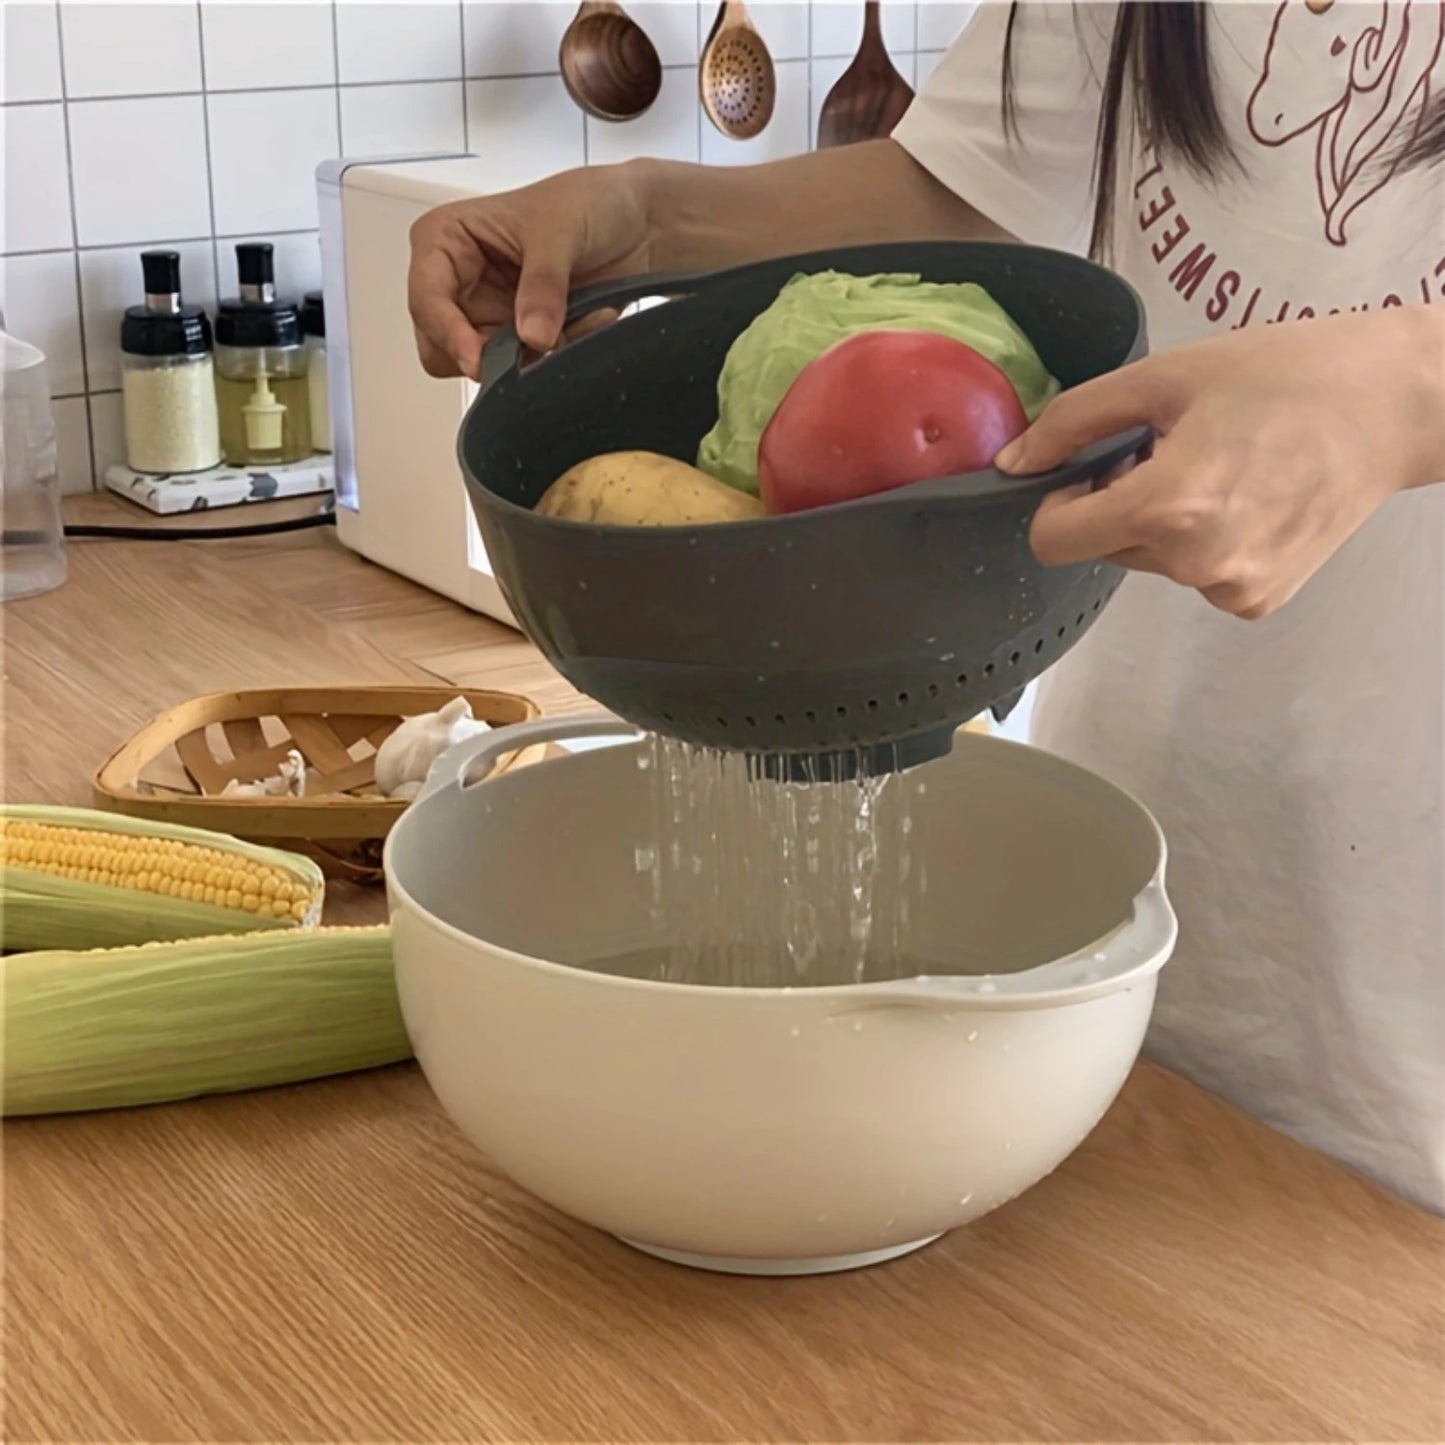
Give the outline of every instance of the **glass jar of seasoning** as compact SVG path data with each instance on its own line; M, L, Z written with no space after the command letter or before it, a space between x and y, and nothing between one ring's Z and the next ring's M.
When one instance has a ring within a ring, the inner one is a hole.
M221 446L225 462L234 466L278 465L310 457L312 449L307 351L296 304L276 297L272 246L268 243L240 243L236 248L240 296L222 303L215 324L215 358Z
M179 253L172 251L152 251L141 254L146 303L125 309L121 330L122 395L127 464L135 471L158 474L196 472L217 466L221 459L211 326L202 308L182 304Z
M323 293L319 291L305 293L301 313L302 326L308 350L308 376L310 392L310 410L313 448L318 451L330 452L332 447L329 407L325 309Z

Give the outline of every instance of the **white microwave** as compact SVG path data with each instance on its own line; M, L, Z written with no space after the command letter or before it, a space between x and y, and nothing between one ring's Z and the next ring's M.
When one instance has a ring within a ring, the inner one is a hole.
M467 379L439 380L426 375L419 362L407 302L410 225L428 209L451 200L520 185L542 176L518 175L513 164L501 178L496 167L473 155L435 155L382 161L347 159L325 162L318 170L323 278L338 536L344 545L372 561L508 625L517 626L497 584L470 507L456 455L458 432L477 387Z

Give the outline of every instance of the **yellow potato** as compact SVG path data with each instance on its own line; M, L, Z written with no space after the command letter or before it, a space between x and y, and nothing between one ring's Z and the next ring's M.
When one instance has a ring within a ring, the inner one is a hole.
M560 519L604 525L629 526L688 526L730 522L763 517L765 513L761 500L723 484L690 465L662 455L641 451L625 451L596 456L572 467L550 486L535 508L538 513Z

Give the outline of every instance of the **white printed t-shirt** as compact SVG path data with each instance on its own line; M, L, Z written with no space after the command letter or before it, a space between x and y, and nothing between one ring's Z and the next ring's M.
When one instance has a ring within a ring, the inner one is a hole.
M1289 1134L1352 1165L1427 1208L1445 1214L1445 485L1393 498L1279 614L1248 624L1215 611L1196 593L1150 575L1131 575L1092 631L1040 683L1033 739L1132 790L1157 816L1170 844L1169 887L1181 918L1181 944L1164 972L1146 1052ZM1445 303L1445 166L1392 171L1389 157L1445 90L1445 5L1439 0L1272 0L1208 7L1215 93L1240 167L1216 186L1143 149L1125 111L1110 263L1142 293L1155 352L1237 328L1349 309ZM930 79L894 136L931 173L1020 240L1082 252L1088 243L1094 135L1116 6L1024 1L1013 44L1022 144L1007 140L999 118L1005 3L984 3Z

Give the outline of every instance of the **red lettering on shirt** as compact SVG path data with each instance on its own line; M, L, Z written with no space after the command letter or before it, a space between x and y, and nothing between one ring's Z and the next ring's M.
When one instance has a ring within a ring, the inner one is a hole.
M1142 232L1146 232L1163 216L1173 209L1175 203L1173 193L1167 185L1161 189L1159 194L1139 215L1139 227Z
M1138 198L1143 188L1151 179L1160 174L1163 168L1162 162L1156 162L1152 167L1141 175L1134 186L1133 195Z
M1191 301L1217 258L1213 251L1207 251L1203 243L1197 243L1179 262L1170 274L1170 279L1179 293Z
M1181 216L1176 217L1174 222L1175 230L1167 230L1152 244L1151 251L1156 261L1162 262L1190 232L1190 224Z

